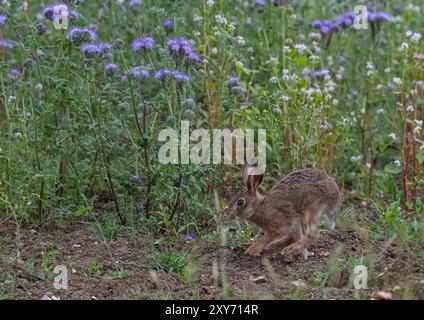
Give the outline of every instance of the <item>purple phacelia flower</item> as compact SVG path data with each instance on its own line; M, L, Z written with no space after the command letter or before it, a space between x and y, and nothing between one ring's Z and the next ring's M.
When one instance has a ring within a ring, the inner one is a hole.
M173 21L170 19L166 19L163 21L163 25L166 30L172 30L173 28Z
M9 73L7 73L6 77L9 81L13 82L17 80L21 75L21 73L19 69L17 68L12 68Z
M137 8L136 7L141 5L142 4L142 0L128 0L128 6L133 9Z
M256 0L256 5L261 6L259 7L264 7L266 3L266 1L264 0Z
M325 69L318 69L320 70L316 70L313 75L315 78L320 79L325 77L329 75L329 70Z
M234 87L239 85L239 78L237 77L231 77L227 82L227 86L230 88Z
M126 71L121 77L121 82L128 82L128 74Z
M159 80L162 81L166 80L166 78L170 73L171 75L171 71L167 69L162 69L156 72L154 77Z
M189 242L194 241L196 238L195 234L191 233L192 234L188 233L183 237L183 239L184 241Z
M95 58L99 56L100 51L98 46L93 44L83 44L81 48L81 50L86 58Z
M322 26L323 22L322 20L313 20L311 24L312 27L316 29L318 29Z
M2 13L0 13L0 27L1 27L6 23L7 19L7 18L6 14Z
M193 98L189 98L185 99L184 104L188 107L193 108L197 105L196 104Z
M388 22L392 20L392 18L388 13L381 11L374 13L369 13L368 16L368 21L373 22Z
M111 51L112 47L110 44L106 43L101 43L98 45L99 53L99 57L102 59L108 59L112 57L112 55Z
M345 14L337 17L337 25L341 27L350 27L354 22L357 16L357 14L353 12L349 12Z
M187 63L191 64L195 64L199 62L200 62L201 58L199 53L193 51L186 55L185 55L184 59Z
M77 20L79 16L79 14L76 10L72 10L70 14L70 19L73 21Z
M175 55L184 54L188 54L192 52L193 50L191 42L184 38L180 38L176 39L171 39L167 41L167 45L169 50L170 50L171 54Z
M145 80L150 77L149 76L150 74L148 70L142 67L138 66L139 67L134 67L131 71L132 74L135 79L140 79Z
M118 68L116 64L110 63L108 63L104 65L104 71L107 76L111 76L115 74L117 72Z
M64 4L56 4L48 6L43 9L43 14L46 19L54 21L58 16L69 17L70 15L70 10L68 6Z
M172 74L173 78L175 79L177 83L183 84L189 82L189 78L185 73L178 71L173 71Z
M95 40L96 38L96 34L94 29L90 27L80 28L82 27L74 27L68 32L67 36L70 41L76 44L79 44L85 42L91 42Z
M143 37L145 38L140 38L133 41L132 45L132 49L135 53L136 52L140 53L142 50L147 51L153 48L155 44L155 40L151 37Z
M179 181L179 185L182 186L187 186L188 182L187 178L185 177L181 177Z
M0 49L6 49L4 48L11 49L13 48L13 44L10 40L4 39L0 39Z

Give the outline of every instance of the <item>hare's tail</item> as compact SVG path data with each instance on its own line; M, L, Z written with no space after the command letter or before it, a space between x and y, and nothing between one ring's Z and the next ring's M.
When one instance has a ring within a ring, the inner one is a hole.
M325 213L325 218L326 222L332 231L333 230L334 230L336 223L336 216L337 206L338 205L327 208L327 209Z

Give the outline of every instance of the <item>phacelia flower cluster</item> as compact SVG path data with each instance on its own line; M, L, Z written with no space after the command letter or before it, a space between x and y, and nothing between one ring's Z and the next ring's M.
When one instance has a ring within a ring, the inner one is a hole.
M179 38L177 39L171 39L167 41L167 45L170 52L173 57L178 61L183 61L189 64L195 64L200 62L201 58L199 53L194 50L193 45L190 41L184 38Z

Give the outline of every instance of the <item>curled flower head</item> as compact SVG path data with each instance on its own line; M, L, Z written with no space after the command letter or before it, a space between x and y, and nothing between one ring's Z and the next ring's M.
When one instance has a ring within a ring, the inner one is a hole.
M74 27L68 32L67 36L70 41L75 44L86 43L93 42L96 38L96 33L94 29L89 27L83 27L85 28L78 27Z
M99 57L102 59L107 59L112 57L112 52L111 54L112 47L110 44L106 43L101 43L98 45L99 53Z
M187 242L190 242L195 240L196 238L195 234L191 233L187 233L184 237L183 240Z
M83 44L81 48L81 50L86 58L93 58L98 57L100 51L98 46L93 44Z
M0 49L5 49L3 48L11 49L13 48L13 44L10 40L4 39L0 39Z
M368 21L371 22L388 22L392 20L392 18L388 13L381 11L373 13L368 13Z
M19 69L17 68L12 68L9 72L8 74L7 72L6 78L11 82L15 82L21 75L21 73Z
M108 63L104 65L104 71L107 76L111 76L115 74L117 72L118 68L116 64L110 63Z
M349 27L354 23L355 19L357 16L357 14L353 12L349 12L345 14L337 17L337 22L336 22L339 27Z
M239 85L239 78L237 77L231 77L227 82L227 86L230 88L232 88Z
M131 73L135 79L139 79L144 80L148 79L150 74L148 70L142 67L138 66L139 67L134 67L131 71Z
M187 98L186 100L185 98L184 105L186 105L188 107L193 108L197 105L196 104L193 98Z
M7 19L7 18L6 14L0 12L0 27L1 27L6 23Z
M153 48L155 44L155 40L151 37L143 37L145 38L140 38L133 41L132 46L132 50L135 52L139 53L142 51L147 51Z
M189 82L189 78L185 73L178 71L173 71L172 74L173 78L175 79L177 83L183 84Z
M161 81L165 81L167 77L167 76L171 74L171 71L167 69L162 69L156 72L154 77L159 80Z
M163 21L163 25L166 30L172 30L173 28L173 21L170 19L166 19Z

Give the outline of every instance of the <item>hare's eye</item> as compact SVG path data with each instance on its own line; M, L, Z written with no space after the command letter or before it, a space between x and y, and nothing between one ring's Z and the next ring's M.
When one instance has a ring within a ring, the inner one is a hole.
M237 200L237 206L240 207L244 206L245 202L245 200L244 199L241 199Z

